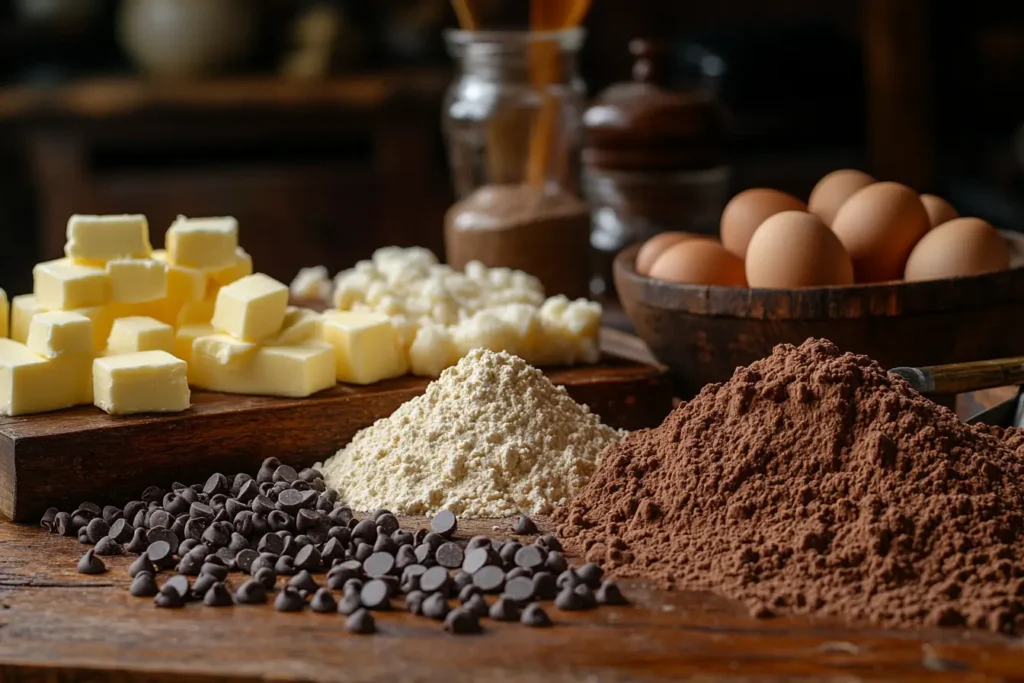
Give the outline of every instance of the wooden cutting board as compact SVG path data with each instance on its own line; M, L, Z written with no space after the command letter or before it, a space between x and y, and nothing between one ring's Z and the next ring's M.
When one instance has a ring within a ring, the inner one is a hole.
M129 500L152 482L200 481L213 472L255 471L262 459L274 455L294 465L307 466L333 454L359 431L396 410L402 403L424 392L429 380L409 376L364 387L341 385L306 399L286 399L193 392L193 407L184 413L162 416L110 416L88 405L50 414L0 419L0 515L15 521L37 521L49 505L72 507L87 499L100 504ZM545 373L554 383L564 385L574 400L587 405L609 425L630 430L658 425L672 408L672 382L663 369L609 355L596 366L551 369Z

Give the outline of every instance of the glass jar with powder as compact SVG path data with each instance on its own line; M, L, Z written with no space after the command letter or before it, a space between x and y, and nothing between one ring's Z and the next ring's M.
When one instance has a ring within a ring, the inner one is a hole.
M582 29L546 32L486 31L450 31L446 36L449 48L460 69L446 96L443 119L457 203L450 208L445 219L445 240L448 262L459 270L473 259L490 266L520 269L539 277L549 295L586 296L588 287L590 217L586 206L579 198L579 169L585 89L577 71L577 54L584 37Z

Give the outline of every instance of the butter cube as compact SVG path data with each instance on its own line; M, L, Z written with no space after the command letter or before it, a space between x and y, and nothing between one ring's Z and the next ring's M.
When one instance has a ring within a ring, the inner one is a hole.
M95 405L110 414L162 413L184 411L190 407L190 392L187 379L187 364L166 351L155 350L98 358L93 363L92 380Z
M335 364L333 351L329 345L316 341L294 346L260 347L247 362L233 365L223 365L215 358L202 352L198 345L193 350L193 356L189 368L189 378L192 385L206 390L229 393L302 398L335 385Z
M336 360L336 376L339 381L357 384L369 384L385 379L400 376L406 373L408 368L405 354L399 343L395 329L388 316L378 313L330 311L324 314L322 337L334 348Z
M46 412L91 403L92 390L90 373L92 354L70 353L54 359L47 359L31 351L27 346L8 339L0 339L0 414L12 416Z
M215 311L215 301L211 299L205 299L198 301L186 302L178 309L175 321L177 326L201 324L210 323Z
M225 267L214 269L208 269L206 272L210 280L210 284L215 290L232 283L246 276L253 274L253 264L252 257L240 247L236 249L235 254L231 263Z
M300 307L288 306L282 328L279 334L267 341L267 345L282 346L297 344L312 339L321 339L323 316L315 311Z
M240 363L251 359L259 348L258 344L241 341L229 335L223 334L214 334L207 336L199 337L193 342L192 357L199 355L206 357L221 365L228 365Z
M152 250L149 240L148 223L144 215L110 215L106 216L72 215L68 222L65 252L68 257L78 262L95 265L104 263L109 260L127 258L148 258Z
M167 268L167 291L166 298L171 301L180 302L198 301L204 298L207 288L207 274L201 269L182 266L167 263ZM153 259L166 263L168 262L166 250L154 250Z
M180 215L167 231L166 242L168 261L174 265L207 269L221 269L234 264L238 245L238 221L231 217L189 219Z
M215 310L211 321L214 327L243 341L260 342L279 333L283 324L287 308L289 292L285 285L263 274L254 274L240 279L220 289L217 295Z
M212 325L206 324L195 324L191 325L184 325L178 328L175 334L173 350L173 355L191 364L192 350L195 339L202 337L214 335L216 332Z
M90 319L77 313L61 311L39 313L32 318L26 346L33 352L46 358L55 358L70 353L90 354L94 351L93 338L93 324Z
M99 352L104 349L114 321L121 313L118 305L106 305L73 310L69 312L84 316L92 321L93 343L93 352Z
M175 332L172 326L150 317L135 316L117 319L113 321L112 327L106 346L107 355L117 355L159 350L171 353L174 347Z
M27 342L31 321L35 315L46 310L38 301L34 294L14 296L11 302L11 313L10 338L22 344Z
M119 303L138 303L162 299L167 295L168 285L168 272L166 263L152 259L117 259L106 262L106 271L110 280L111 292L111 301Z
M0 338L5 338L9 336L10 306L6 292L2 289L0 289Z
M34 283L34 292L39 304L49 310L68 310L103 305L110 300L110 281L104 269L74 264L64 259L37 264L33 269Z

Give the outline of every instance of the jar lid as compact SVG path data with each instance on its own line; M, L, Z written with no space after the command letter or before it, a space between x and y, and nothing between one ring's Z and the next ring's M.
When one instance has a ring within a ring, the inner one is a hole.
M583 161L589 166L607 169L660 170L687 170L711 168L720 165L724 154L722 113L716 100L707 94L699 92L679 92L666 89L664 67L667 50L664 44L638 39L630 42L629 49L634 58L632 81L613 85L600 93L583 117L586 139Z

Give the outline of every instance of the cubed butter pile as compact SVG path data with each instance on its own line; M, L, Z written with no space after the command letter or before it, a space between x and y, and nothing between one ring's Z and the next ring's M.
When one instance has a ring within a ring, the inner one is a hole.
M463 273L438 263L433 254L426 249L390 247L376 251L370 261L363 261L335 278L334 305L342 311L382 314L390 318L397 331L399 344L413 375L436 376L475 348L513 352L535 366L598 362L598 340L601 312L600 304L582 299L571 301L562 295L546 299L539 281L526 273L505 268L489 268L478 262L470 262ZM294 292L313 294L323 290L323 269L304 269L292 284Z

